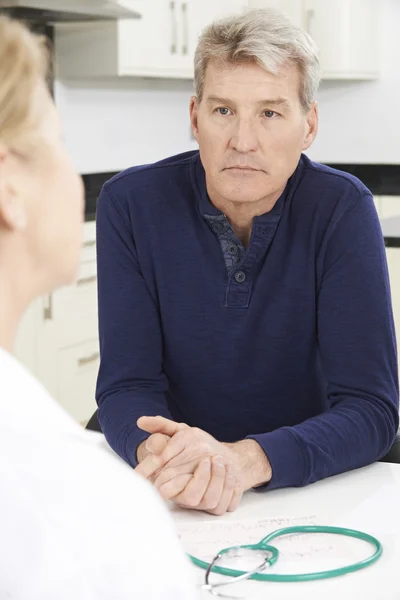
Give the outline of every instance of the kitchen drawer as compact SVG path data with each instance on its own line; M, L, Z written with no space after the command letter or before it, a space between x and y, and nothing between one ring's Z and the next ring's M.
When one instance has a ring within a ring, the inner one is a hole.
M75 284L61 289L43 298L43 315L44 335L57 341L57 345L64 346L75 344L85 340L91 339L97 335L98 324L97 315L97 265L96 261L81 263L78 278Z
M81 258L81 262L90 262L96 259L96 226L95 221L85 222L84 226L82 247Z
M86 342L69 347L57 349L57 354L56 366L57 374L57 388L56 399L74 419L82 423L88 421L96 409L95 394L95 389L99 365L99 347L97 339L93 339Z

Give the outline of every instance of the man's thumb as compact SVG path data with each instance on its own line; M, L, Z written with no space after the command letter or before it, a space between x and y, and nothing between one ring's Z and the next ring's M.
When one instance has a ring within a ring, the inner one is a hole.
M160 433L153 434L146 440L145 447L148 452L158 455L162 453L168 442L170 437L164 434Z
M178 423L169 419L165 418L161 416L144 416L137 419L137 424L139 428L151 434L156 433L161 433L171 437L176 433L187 426L186 424L182 423Z

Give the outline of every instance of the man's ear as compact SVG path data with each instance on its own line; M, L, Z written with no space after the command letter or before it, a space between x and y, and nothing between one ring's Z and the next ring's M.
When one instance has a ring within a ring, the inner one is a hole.
M189 110L190 114L190 120L191 124L192 132L197 142L198 142L198 108L199 102L197 97L196 96L192 96L190 100L190 106Z
M307 150L312 144L317 134L318 130L318 106L316 101L314 101L311 106L306 116L306 121L305 136L303 144L302 150Z
M0 225L11 231L21 231L25 229L27 221L27 217L24 202L18 193L18 189L13 183L12 169L13 169L11 156L0 144Z

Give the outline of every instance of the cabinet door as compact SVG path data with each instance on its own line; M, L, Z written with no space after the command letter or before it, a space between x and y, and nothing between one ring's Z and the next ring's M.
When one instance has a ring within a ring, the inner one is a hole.
M345 78L358 79L370 79L378 76L380 63L380 45L379 26L381 3L376 0L305 0L305 28L315 41L319 49L322 73L322 78L341 79Z
M88 377L93 385L93 369L97 368L97 357L89 361L88 356L92 357L98 351L92 348L93 344L97 343L97 284L96 261L87 262L82 262L77 282L73 285L61 289L41 299L40 322L37 327L37 340L36 375L54 398L58 401L62 400L65 407L71 412L77 402L71 397L71 408L68 403L68 392L64 389L69 376L79 375L87 391ZM79 388L79 380L68 382L68 391L73 385L77 395ZM92 344L90 350L80 347L88 343ZM89 401L93 401L93 389ZM88 366L90 366L90 374L88 375ZM87 395L85 390L81 396ZM66 370L70 375L66 376Z
M133 8L137 8L142 15L142 19L122 20L118 23L118 53L119 75L137 75L167 77L190 77L190 67L189 52L185 40L188 15L184 12L188 3L182 0L148 0L140 10L137 2L129 3Z
M283 12L291 19L292 23L300 27L304 27L304 17L305 13L304 11L303 0L248 0L248 4L249 8L265 8L270 7L279 9Z
M89 419L95 408L94 394L99 364L97 293L96 236L94 222L85 223L82 244L81 262L78 278L76 282L32 303L25 315L19 328L15 352L17 357L41 382L53 397L57 401L76 419L82 422Z
M96 261L81 263L78 278L75 284L60 289L41 299L42 307L42 322L40 332L40 343L50 347L71 345L79 341L92 338L97 329L97 268Z
M96 410L95 393L100 357L98 340L96 338L71 347L58 348L56 352L56 358L57 400L74 419L81 423L87 422Z

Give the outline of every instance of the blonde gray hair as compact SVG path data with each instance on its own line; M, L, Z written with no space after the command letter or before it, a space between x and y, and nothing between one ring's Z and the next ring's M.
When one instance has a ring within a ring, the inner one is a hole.
M43 38L32 33L23 24L0 15L0 143L13 148L21 143L23 138L31 134L35 125L32 107L34 95L39 83L45 80L49 64L47 47Z
M200 103L202 98L207 65L211 59L231 64L253 61L267 71L276 75L284 65L293 64L297 66L300 76L300 86L299 95L302 108L307 112L315 98L320 78L320 73L317 47L310 36L300 28L292 24L288 17L278 10L270 8L248 10L240 14L218 20L205 28L200 37L195 54L195 88L197 97Z

